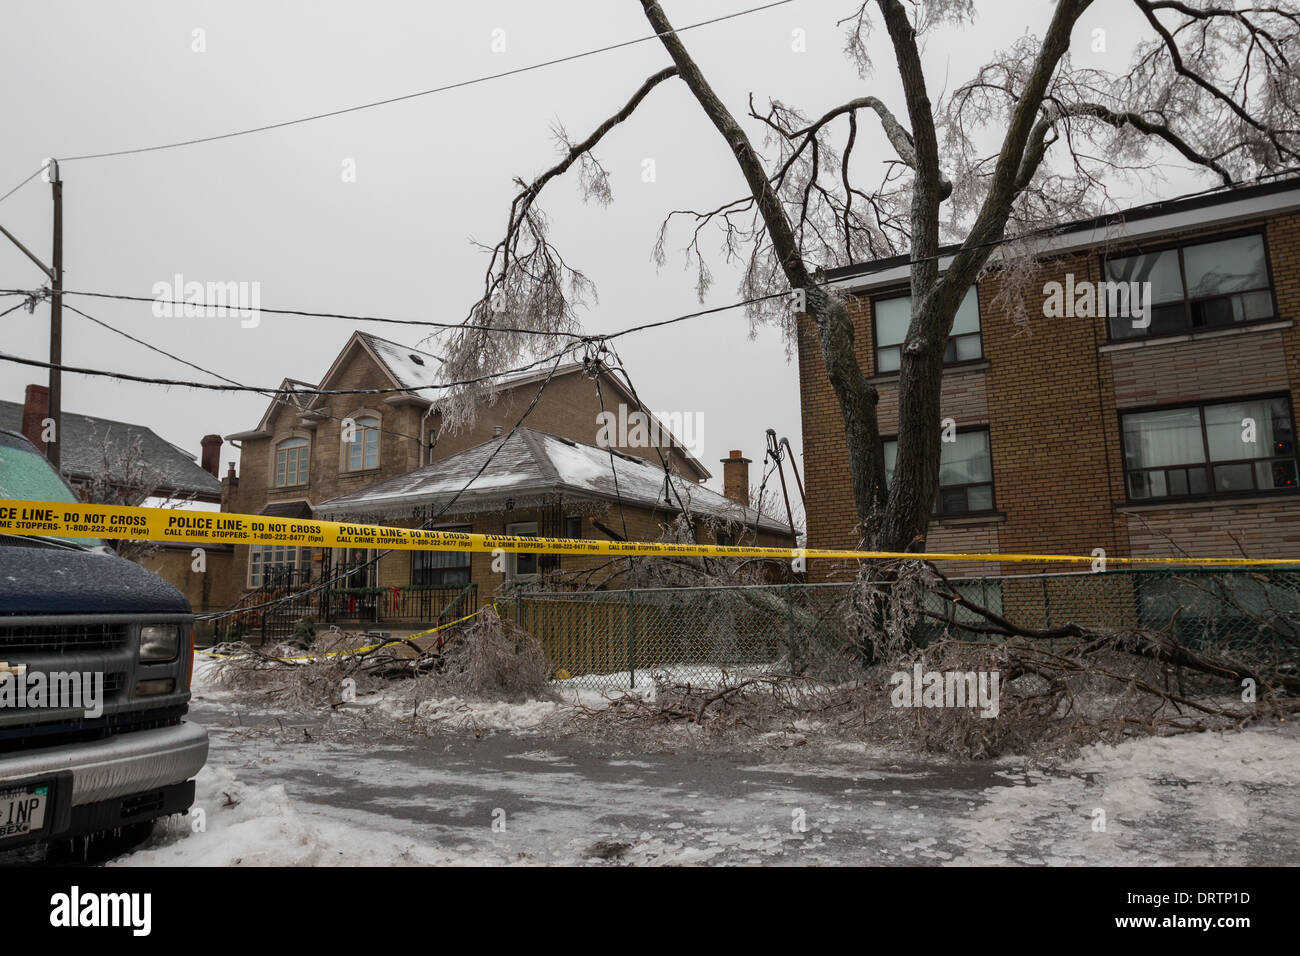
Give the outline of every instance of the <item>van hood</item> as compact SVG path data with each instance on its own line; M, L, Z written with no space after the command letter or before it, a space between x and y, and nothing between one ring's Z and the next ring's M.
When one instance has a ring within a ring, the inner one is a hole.
M33 547L0 543L0 615L61 614L158 614L192 613L188 601L177 589L152 572L135 563L114 555L77 549Z

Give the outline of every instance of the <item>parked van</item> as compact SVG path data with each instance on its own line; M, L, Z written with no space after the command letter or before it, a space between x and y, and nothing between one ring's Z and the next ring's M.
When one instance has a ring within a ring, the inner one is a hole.
M206 762L209 742L204 728L186 720L192 667L193 611L183 595L155 574L117 555L99 540L0 534L0 852L41 843L83 853L100 837L122 847L146 838L155 818L188 810L194 801L194 776ZM76 502L73 491L26 437L0 429L0 499Z

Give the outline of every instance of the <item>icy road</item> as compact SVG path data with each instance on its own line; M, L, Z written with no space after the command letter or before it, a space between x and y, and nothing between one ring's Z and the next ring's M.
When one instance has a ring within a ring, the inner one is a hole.
M211 761L199 779L196 815L167 822L145 848L117 862L129 865L530 864L905 864L1300 864L1300 736L1292 726L1225 735L1191 735L1094 749L1052 774L1029 770L1012 761L961 764L897 756L855 745L830 751L796 747L765 758L725 751L617 752L585 740L546 736L518 727L474 733L454 728L424 736L383 737L359 728L319 738L310 721L249 711L225 695L198 693L192 713L212 734Z

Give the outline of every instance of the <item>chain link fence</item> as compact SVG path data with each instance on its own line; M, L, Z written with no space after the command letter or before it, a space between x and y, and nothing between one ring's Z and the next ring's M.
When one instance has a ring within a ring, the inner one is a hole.
M843 679L860 668L861 653L851 624L854 586L850 584L794 584L762 586L522 593L496 599L497 611L535 636L547 654L556 680L595 690L645 686L658 673L680 681L716 683L724 671L733 678L769 674L810 674L826 680ZM1072 622L1095 628L1141 628L1168 631L1177 642L1194 650L1219 651L1247 660L1279 662L1293 659L1300 644L1300 570L1243 571L1163 569L951 579L952 586L965 598L1025 628L1049 628ZM976 635L946 624L978 623L982 618L935 593L926 594L927 610L941 618L919 626L912 639L922 644L949 631L968 640Z

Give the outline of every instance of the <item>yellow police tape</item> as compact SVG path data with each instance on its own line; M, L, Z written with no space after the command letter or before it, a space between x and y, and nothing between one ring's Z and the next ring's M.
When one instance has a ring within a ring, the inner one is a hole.
M365 653L385 647L413 640L433 634L469 620L491 607L495 610L495 604L490 604L454 621L448 622L405 637L349 650L344 651L328 652L322 655L306 655L275 658L280 661L304 661L326 659L349 656ZM195 651L196 655L219 659L227 659L237 655L220 654L206 651Z
M951 561L1090 564L1100 558L1096 555L900 552L785 548L530 537L416 529L218 512L0 499L0 534L143 540L185 544L247 544L388 549L619 556L690 556L825 560L925 559ZM1135 566L1186 565L1240 567L1300 565L1300 558L1290 559L1127 557L1105 556L1106 564Z

